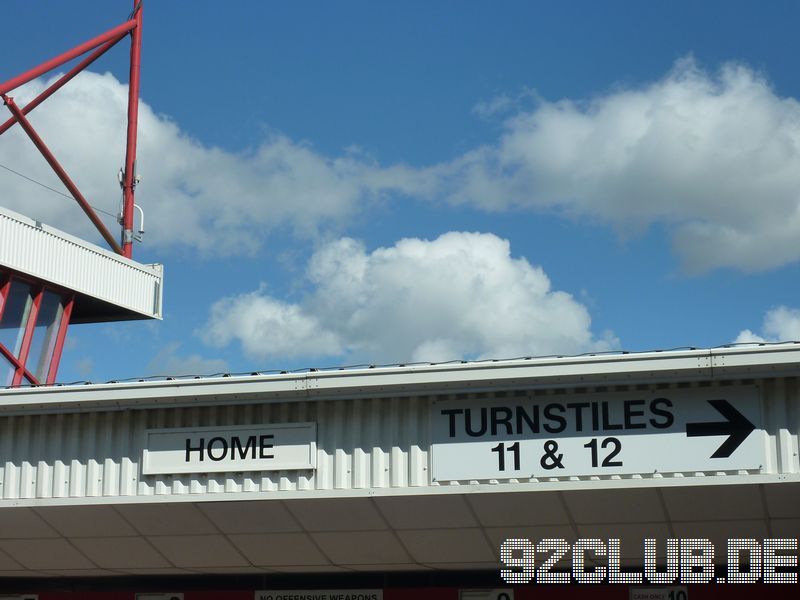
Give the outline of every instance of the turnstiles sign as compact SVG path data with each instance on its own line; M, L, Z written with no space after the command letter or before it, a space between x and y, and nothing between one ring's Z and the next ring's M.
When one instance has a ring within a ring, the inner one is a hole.
M713 471L759 470L764 468L766 455L766 437L763 430L759 388L754 386L688 389L670 389L613 393L564 394L481 399L433 401L431 406L432 440L432 476L435 481L478 480Z

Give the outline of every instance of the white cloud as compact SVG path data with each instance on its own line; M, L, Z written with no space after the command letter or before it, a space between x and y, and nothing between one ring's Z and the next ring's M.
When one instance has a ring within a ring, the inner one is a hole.
M268 296L261 291L225 298L215 303L211 309L210 320L201 333L202 338L211 345L224 346L235 340L241 342L244 352L249 356L261 358L269 356L337 355L343 353L338 336L324 328L322 324L313 314L309 314L300 306L286 303Z
M752 272L777 267L800 259L800 103L778 96L762 76L743 65L727 64L715 75L701 70L690 60L683 60L661 80L641 87L617 89L588 101L539 101L531 111L517 108L532 96L532 92L478 104L474 111L484 116L510 109L519 111L504 122L504 132L496 143L474 149L450 161L415 169L403 165L381 166L367 156L347 150L331 158L282 135L269 136L255 149L235 153L204 145L186 135L172 120L141 104L138 168L143 177L136 197L147 213L148 245L186 247L208 254L254 254L274 228L288 228L300 236L314 236L320 229L341 226L376 199L409 195L435 202L469 204L489 211L523 209L554 211L607 223L628 236L656 223L666 227L686 270L697 272L726 266ZM83 73L29 116L92 203L115 213L120 193L115 177L123 159L126 87L112 76ZM91 228L72 201L58 197L8 173L0 172L0 193L4 205L84 236ZM0 139L0 163L62 188L18 126ZM15 93L20 106L47 84L39 79Z
M800 309L794 309L783 306L779 306L768 311L765 315L760 334L755 333L749 329L741 330L734 343L772 343L786 341L800 341Z
M255 150L233 153L204 145L183 133L168 117L156 114L146 102L140 102L138 168L143 180L137 189L137 202L146 210L147 243L159 246L185 246L210 254L248 254L257 250L272 229L287 226L302 236L313 236L320 227L335 225L366 203L390 192L409 193L419 191L424 179L401 166L382 169L366 157L349 152L334 158L324 157L309 146L278 135L270 136ZM114 214L118 209L120 193L116 175L124 160L127 88L110 75L87 72L80 75L28 116L91 204ZM0 193L3 205L68 231L99 239L73 200L57 196L5 171L0 172ZM19 127L15 126L0 138L0 163L63 191L60 183ZM12 93L20 107L42 90L49 82L39 79ZM103 218L115 235L119 228L112 218Z
M561 210L570 215L585 216L614 224L620 231L635 232L653 223L664 223L673 236L674 246L687 270L698 272L723 266L749 270L769 269L800 259L800 141L800 105L795 99L779 97L762 76L745 66L728 64L715 76L701 70L690 60L683 60L662 80L637 89L618 89L585 103L571 101L545 102L506 121L504 134L498 144L476 149L436 169L439 178L448 182L442 192L454 203L469 203L492 211L523 207Z
M462 358L509 357L606 350L619 343L610 334L600 341L591 334L589 312L568 293L552 290L546 273L523 258L512 258L508 242L491 234L449 232L432 241L405 238L394 245L368 253L362 244L348 237L326 244L311 257L306 274L312 289L300 303L288 303L269 296L263 289L247 294L225 298L213 305L208 323L200 336L211 345L224 346L238 340L247 356L261 360L302 356L328 356L376 362L440 361Z
M153 357L148 366L148 371L154 375L171 376L196 375L207 375L228 372L229 368L225 360L212 358L205 358L195 353L184 355L179 353L181 342L174 342L167 345Z

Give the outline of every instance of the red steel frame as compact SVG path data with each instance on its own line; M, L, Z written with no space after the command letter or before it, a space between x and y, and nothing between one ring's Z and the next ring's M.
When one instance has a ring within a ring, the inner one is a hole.
M122 249L92 208L55 157L36 132L31 124L14 102L13 98L3 95L5 102L17 121L69 191L104 238L115 252L122 254Z
M8 291L10 284L10 277L0 274L0 319L2 316L3 312Z
M11 384L12 388L23 384L23 378L36 385L43 383L54 384L63 349L74 301L74 296L61 293L54 289L41 285L32 287L33 300L26 321L22 326L24 330L19 357L15 356L12 350L0 343L0 354L14 367L15 371ZM55 344L45 376L45 381L39 381L26 366L44 293L49 290L62 296L63 310L56 335ZM25 281L23 279L6 275L0 278L0 320L2 317L10 289L12 280Z
M63 350L72 310L74 303L74 296L69 296L64 306L61 320L57 334L55 345L48 369L45 383L49 385L55 383L57 373Z
M0 126L0 136L17 122L23 128L55 172L113 250L127 258L131 258L133 241L136 145L137 138L142 24L142 0L134 0L134 10L129 20L20 75L0 84L0 95L12 114L11 118ZM129 34L131 38L126 150L124 173L122 184L123 192L122 227L121 243L117 243L113 237L29 122L25 116L121 40ZM15 89L52 70L92 50L92 52L24 107L19 108L8 94Z
M142 30L142 0L134 0L132 13L127 21L11 79L0 84L0 95L12 116L0 125L0 136L18 123L109 245L115 252L128 258L132 257L136 176L135 172ZM131 39L125 163L122 182L123 197L121 242L117 242L26 117L32 111L129 34ZM44 382L38 381L26 366L44 291L49 288L39 284L32 287L33 299L24 329L19 357L0 343L0 361L4 357L15 369L11 386L20 386L25 378L34 384L44 383L53 384L55 380L74 303L74 296L61 293L63 299L63 312ZM90 53L23 107L19 107L8 93L86 53ZM0 319L3 314L12 281L16 276L0 273Z
M18 359L19 363L24 368L18 368L12 382L13 387L19 386L22 382L23 375L28 357L37 319L41 305L43 290L42 286L38 286L34 288L33 299L27 318Z

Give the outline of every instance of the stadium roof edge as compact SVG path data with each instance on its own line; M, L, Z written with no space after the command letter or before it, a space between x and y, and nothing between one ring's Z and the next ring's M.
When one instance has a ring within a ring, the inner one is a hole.
M75 304L70 323L85 323L162 318L163 265L157 264L142 264L6 208L0 206L0 268L33 280L75 294Z
M155 407L214 405L226 403L283 402L295 400L391 397L469 393L489 391L566 387L591 387L617 385L666 384L671 382L710 381L795 376L800 375L800 343L631 353L410 365L281 373L184 379L144 380L95 384L46 386L0 390L0 413L69 412L91 410L120 410Z

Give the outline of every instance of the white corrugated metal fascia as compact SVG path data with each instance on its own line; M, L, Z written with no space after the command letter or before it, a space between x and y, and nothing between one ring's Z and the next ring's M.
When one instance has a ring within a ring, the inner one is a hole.
M0 206L0 266L19 272L141 315L150 318L162 319L163 266L159 264L145 265L121 256Z
M618 385L680 381L720 380L741 376L744 371L748 377L800 376L800 343L774 346L655 352L631 354L569 357L431 365L418 365L281 374L83 385L0 390L0 412L72 411L77 410L179 406L188 405L317 399L401 396L507 389L531 389L539 387Z
M798 450L800 378L747 380L760 389L765 463L757 469L730 471L711 470L658 473L649 468L623 475L542 477L434 482L431 425L433 399L428 396L270 402L117 411L105 410L48 414L0 415L0 506L77 503L144 502L254 499L259 498L344 497L404 494L465 493L480 490L563 490L650 486L711 485L730 483L771 483L800 481ZM208 427L223 428L254 424L307 423L317 423L316 470L206 472L144 475L141 466L147 430ZM726 389L730 382L710 384L674 382L663 387L672 391ZM563 396L552 389L537 397ZM599 392L582 388L582 392L566 389L566 394Z

